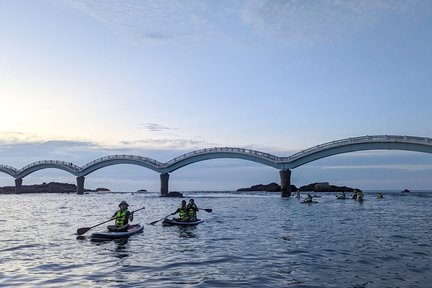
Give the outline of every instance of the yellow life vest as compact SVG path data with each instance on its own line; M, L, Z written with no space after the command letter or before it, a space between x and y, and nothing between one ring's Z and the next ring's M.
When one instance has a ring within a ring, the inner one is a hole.
M124 225L128 224L128 220L126 216L128 211L128 209L124 209L126 210L118 210L116 214L116 218L115 225L118 227L124 226Z
M182 208L179 208L179 217L181 221L183 221L187 220L187 217L188 215L186 207L184 208L180 207Z
M197 207L194 203L194 205L191 205L188 209L188 216L191 217L196 217L196 213Z

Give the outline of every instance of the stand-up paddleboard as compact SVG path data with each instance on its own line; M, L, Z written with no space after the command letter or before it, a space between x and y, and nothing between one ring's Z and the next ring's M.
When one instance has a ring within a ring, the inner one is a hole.
M127 231L121 231L123 232L115 231L109 231L92 233L91 236L92 238L105 239L116 239L121 238L128 237L135 234L143 232L144 226L143 226L139 224L135 224L130 226Z
M171 219L165 218L162 223L162 225L166 225L175 226L173 225L180 226L192 226L197 225L205 221L201 219L197 219L196 221L177 221L173 219Z

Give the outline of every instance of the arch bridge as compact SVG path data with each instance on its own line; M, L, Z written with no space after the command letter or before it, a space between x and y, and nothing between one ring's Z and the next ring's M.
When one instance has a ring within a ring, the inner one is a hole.
M229 147L216 147L197 150L178 156L165 163L146 157L131 155L112 155L100 158L90 162L81 167L69 162L54 160L42 160L27 165L19 170L11 166L5 165L0 165L0 171L15 178L15 189L18 194L24 177L39 170L50 168L60 169L77 176L77 193L82 194L84 190L84 177L95 171L111 165L128 164L141 166L159 173L161 181L161 196L166 196L168 192L169 173L188 165L202 161L220 158L234 158L259 163L279 170L281 182L282 196L291 196L290 186L291 170L310 162L323 158L339 154L368 150L402 150L428 153L432 153L432 139L427 137L386 135L374 135L349 138L328 142L298 152L290 156L280 157L272 154L250 149Z

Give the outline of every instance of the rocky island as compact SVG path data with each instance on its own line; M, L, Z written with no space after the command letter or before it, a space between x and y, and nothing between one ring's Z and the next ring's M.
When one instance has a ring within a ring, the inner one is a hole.
M351 192L355 189L350 187L344 186L339 186L331 185L327 182L321 182L319 183L310 183L312 184L302 186L298 189L295 185L291 185L291 192L301 191L320 192ZM267 185L261 184L255 185L248 188L241 188L236 191L254 191L277 192L281 192L281 187L279 184L272 182L274 183L266 184Z
M74 184L54 182L49 182L51 183L46 183L30 185L22 185L20 193L76 193L78 187ZM0 188L0 194L15 194L15 186L5 186ZM94 190L88 189L84 189L84 192L94 192L111 191L106 188L98 188Z

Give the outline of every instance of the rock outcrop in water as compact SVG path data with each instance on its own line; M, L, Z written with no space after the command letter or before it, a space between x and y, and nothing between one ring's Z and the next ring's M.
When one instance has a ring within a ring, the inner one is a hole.
M301 191L321 192L351 192L355 189L350 187L344 186L340 186L330 185L330 184L326 182L322 183L312 183L308 185L302 186L298 189Z
M74 184L54 182L49 182L51 183L46 183L30 185L22 185L21 190L20 188L20 193L76 193L78 187ZM15 193L15 186L5 186L0 188L0 194L11 194ZM96 190L84 189L85 192L96 192L111 191L106 188L97 188Z
M295 192L298 190L302 191L323 192L350 192L355 189L349 187L343 186L339 186L331 185L326 182L322 182L320 183L314 183L297 188L295 185L291 185L291 192ZM236 191L255 191L276 192L280 192L282 187L278 184L274 182L266 185L262 184L255 185L248 188L241 188Z
M266 184L268 185L260 184L252 186L249 188L242 188L236 190L238 191L256 191L275 192L279 192L281 191L281 187L279 184L272 182L274 183ZM294 192L298 190L296 186L295 185L291 185L291 192Z

